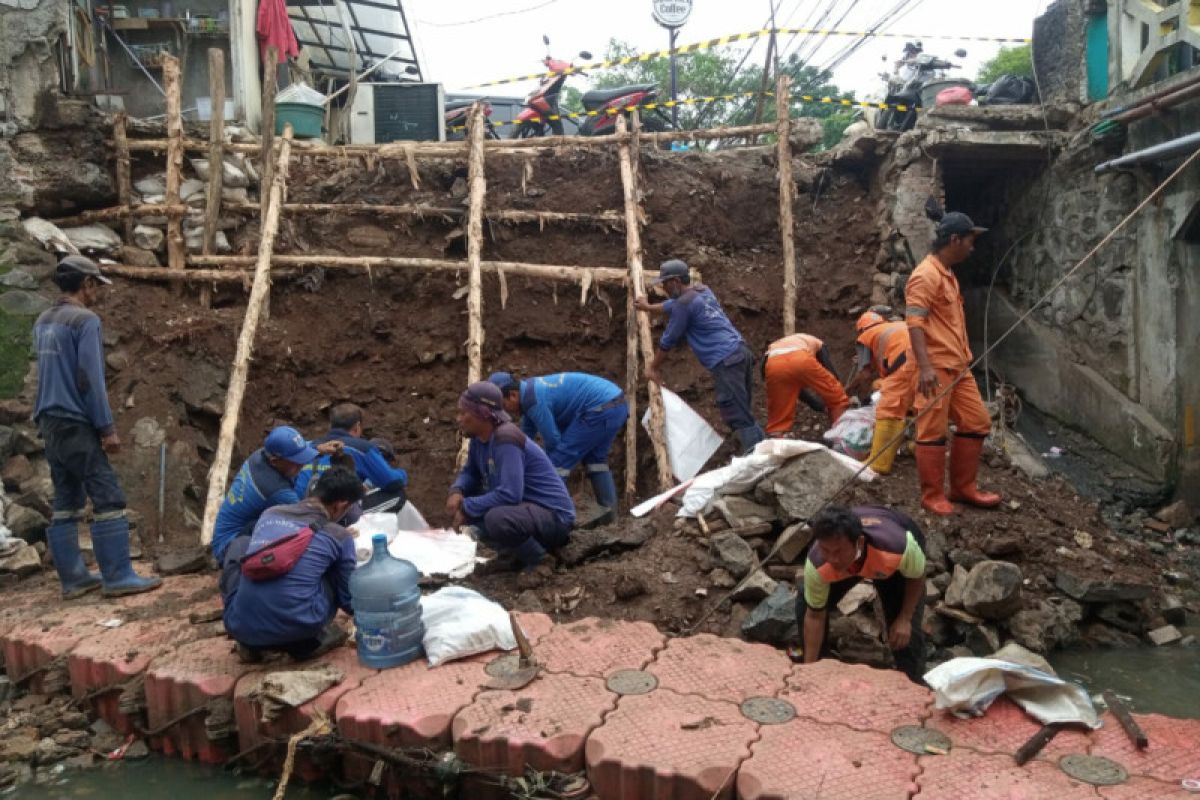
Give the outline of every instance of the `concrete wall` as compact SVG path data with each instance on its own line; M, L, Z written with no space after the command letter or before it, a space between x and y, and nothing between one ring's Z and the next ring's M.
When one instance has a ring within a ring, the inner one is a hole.
M0 0L0 122L9 123L11 128L28 129L36 125L37 105L42 94L58 86L59 74L53 47L66 30L68 5L62 0Z
M1055 0L1034 23L1034 57L1038 80L1043 99L1055 102L1080 102L1086 98L1085 72L1084 68L1086 39L1085 0Z

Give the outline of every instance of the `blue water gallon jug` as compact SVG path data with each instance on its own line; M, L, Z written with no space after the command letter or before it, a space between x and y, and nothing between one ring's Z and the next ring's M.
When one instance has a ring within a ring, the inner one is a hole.
M386 534L376 534L373 538L373 552L370 561L356 570L349 581L357 633L357 648L360 662L367 667L382 669L401 665L421 657L424 626L421 617L420 591L418 586L419 572L410 562L393 557L388 551Z

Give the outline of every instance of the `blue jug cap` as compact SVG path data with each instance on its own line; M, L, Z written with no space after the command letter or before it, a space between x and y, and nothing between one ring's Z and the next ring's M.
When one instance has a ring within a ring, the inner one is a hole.
M377 533L373 535L372 540L373 544L376 545L382 544L386 546L387 544L387 538L386 534L381 533Z

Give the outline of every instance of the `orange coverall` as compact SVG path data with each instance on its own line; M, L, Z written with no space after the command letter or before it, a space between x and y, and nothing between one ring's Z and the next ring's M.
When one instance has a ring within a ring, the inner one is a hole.
M876 406L876 419L904 419L913 404L917 389L918 371L915 356L912 352L908 327L904 321L874 325L859 336L857 342L870 352L871 363L881 379L880 386L881 397Z
M768 412L767 434L787 433L794 423L796 404L800 394L806 388L812 389L824 402L831 424L836 422L849 406L849 400L840 382L818 359L818 353L824 346L821 340L808 334L798 333L772 342L766 354L765 372Z

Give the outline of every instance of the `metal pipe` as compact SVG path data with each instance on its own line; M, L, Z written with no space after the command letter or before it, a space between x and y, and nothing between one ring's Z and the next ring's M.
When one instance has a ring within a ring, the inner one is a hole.
M165 494L167 463L167 446L164 437L164 441L160 443L160 457L159 474L158 497L158 542L162 543L164 540L163 528L165 513Z
M1190 85L1177 89L1158 98L1149 101L1111 118L1112 122L1127 123L1144 118L1163 111L1195 97L1200 97L1200 80Z
M1101 119L1109 119L1139 108L1180 90L1200 83L1200 74L1178 84L1157 90L1131 103L1108 110L1101 115Z
M1100 164L1095 167L1095 173L1099 174L1124 167L1136 165L1141 163L1162 161L1187 154L1194 150L1200 148L1200 131L1134 152Z

